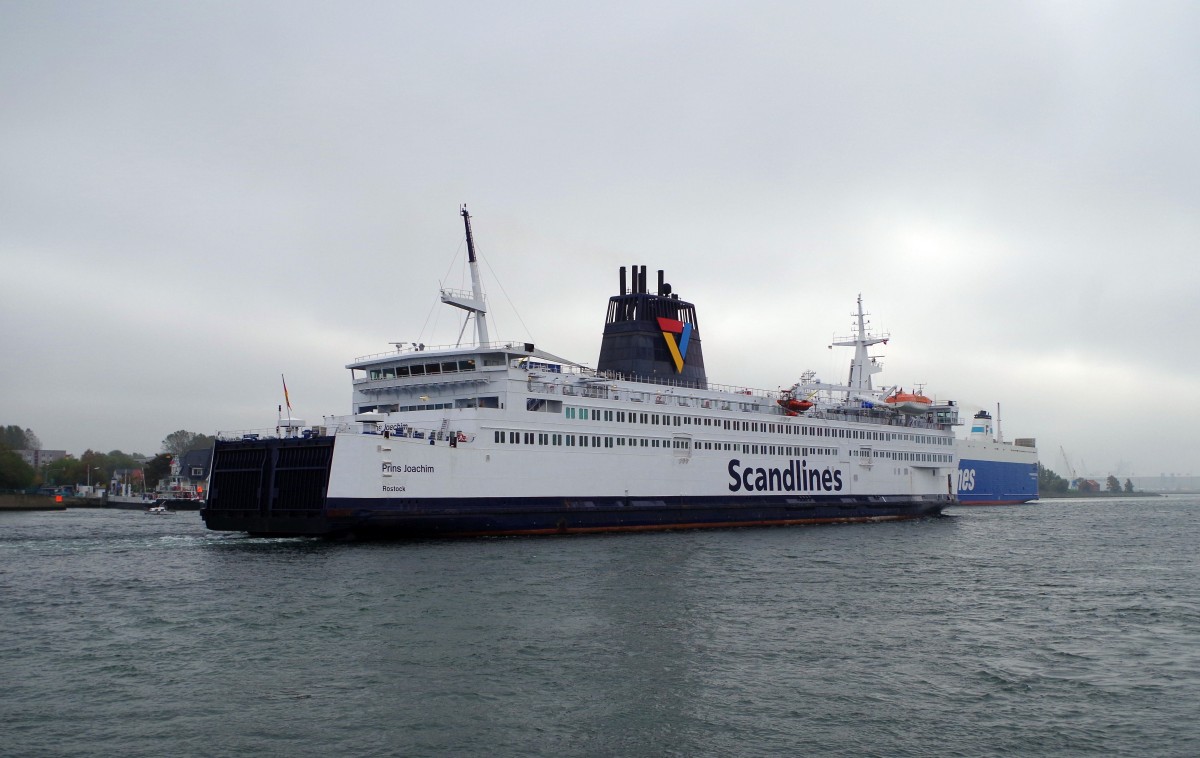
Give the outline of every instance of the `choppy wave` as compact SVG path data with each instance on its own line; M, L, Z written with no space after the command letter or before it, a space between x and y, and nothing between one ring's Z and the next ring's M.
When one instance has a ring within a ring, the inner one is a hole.
M1131 502L1049 503L1012 508L954 509L950 517L903 523L585 537L351 544L292 538L266 540L206 531L195 513L155 519L135 511L74 511L0 515L0 633L0 753L23 756L180 755L833 755L1200 755L1200 731L1192 713L1200 697L1200 569L1194 559L1200 500L1173 498Z

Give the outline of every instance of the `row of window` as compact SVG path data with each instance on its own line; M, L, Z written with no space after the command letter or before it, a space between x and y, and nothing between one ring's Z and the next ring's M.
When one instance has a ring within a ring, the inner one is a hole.
M454 360L416 364L409 364L369 369L368 378L375 380L401 378L413 376L426 376L477 370L474 358L464 360Z
M499 398L495 396L483 396L481 397L461 398L455 399L453 403L445 402L427 403L411 405L387 404L358 405L357 413L374 412L383 413L434 410L456 408L500 408Z
M683 450L726 451L750 454L805 456L836 456L839 450L834 447L818 447L753 444L715 441L695 441L684 439L672 439L648 437L618 437L603 435L571 434L544 432L521 432L506 430L494 430L494 440L497 444L607 448L622 447L667 448Z
M692 425L718 428L725 430L828 437L833 438L870 441L905 441L921 444L952 445L954 439L950 437L895 431L879 431L867 429L843 428L715 418L710 417L600 409L577 406L567 406L564 410L565 418L572 420L578 420L682 427Z
M885 459L898 461L944 463L948 464L952 463L953 455L946 453L933 453L902 451L873 451L867 448L859 450L850 450L851 456L860 458L864 464L868 464L874 459Z
M494 433L494 441L499 444L605 448L622 447L664 448L735 452L754 454L798 456L838 456L838 447L753 444L719 441L699 441L645 437L617 437L602 435L571 434L543 432L521 432L497 429ZM864 448L850 451L851 456L864 459L868 462L875 459L910 462L920 462L952 464L952 454L905 451L881 451Z

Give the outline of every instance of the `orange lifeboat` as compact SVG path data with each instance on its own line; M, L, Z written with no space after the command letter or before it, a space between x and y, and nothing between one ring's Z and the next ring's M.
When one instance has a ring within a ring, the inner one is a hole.
M928 410L932 404L932 399L920 393L908 393L901 390L884 399L885 404L903 413L922 413Z
M778 400L777 403L787 410L793 413L801 413L813 407L813 403L807 400L802 400L791 397L786 397Z

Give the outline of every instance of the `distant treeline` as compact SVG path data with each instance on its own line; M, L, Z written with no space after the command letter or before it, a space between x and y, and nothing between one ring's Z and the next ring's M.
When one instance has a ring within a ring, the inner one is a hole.
M30 429L23 429L15 425L0 427L0 446L12 450L36 450L41 449L41 443L36 434Z
M89 449L77 458L70 455L34 470L15 450L42 450L41 442L32 430L12 425L0 427L0 490L27 490L44 486L89 485L106 487L115 476L139 489L152 489L160 480L169 476L173 458L191 450L211 448L213 444L213 437L183 430L171 433L162 441L162 452L152 457L136 453L127 454L119 450L102 453Z
M1111 493L1131 493L1135 491L1131 480L1127 478L1123 485L1114 475L1109 475L1103 483L1082 477L1071 482L1039 463L1038 468L1038 488L1041 495L1051 495L1071 492L1094 493L1106 492Z

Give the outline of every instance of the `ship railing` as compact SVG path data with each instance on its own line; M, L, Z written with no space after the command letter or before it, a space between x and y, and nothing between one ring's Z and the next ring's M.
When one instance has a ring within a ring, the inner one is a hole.
M609 381L648 385L659 389L642 391L652 395L645 401L699 408L703 402L705 408L716 408L718 403L735 402L727 397L710 397L681 391L709 391L723 395L741 395L758 401L775 399L779 394L779 390L767 390L747 387L743 385L730 385L711 382L699 382L660 376L650 376L606 370L598 371L590 367L579 365L564 365L554 376L566 378L578 377L591 382ZM579 395L584 395L582 391L564 391L560 389L544 389L540 391ZM613 392L635 393L639 391L630 387L619 388L609 386ZM548 382L541 382L546 387L552 385L560 387L570 385ZM531 389L537 380L531 376ZM597 383L591 386L605 386Z
M933 429L943 429L948 428L949 424L935 420L930 420L921 416L900 414L889 411L879 411L871 409L864 409L860 412L851 412L834 409L814 409L801 414L798 418L813 418L854 423L865 423L906 428Z
M765 392L733 387L727 388L725 396L712 396L698 395L680 391L694 388L683 385L625 380L617 374L607 378L611 381L629 381L635 386L598 383L579 384L568 378L551 380L530 376L527 383L528 392L597 399L625 400L656 405L665 405L706 410L761 412L773 409L775 405L762 402L769 396ZM646 388L638 388L637 384L652 385ZM711 384L710 389L718 389Z
M736 388L735 394L747 396L745 403L730 397L710 397L680 393L675 388L664 391L630 389L626 386L591 384L582 386L565 381L549 381L530 377L527 385L529 392L587 398L626 400L654 405L668 405L704 410L764 412L774 415L784 415L786 410L774 403L764 404L754 398L771 397ZM953 425L951 420L899 413L889 409L841 409L829 407L813 409L794 417L797 421L807 418L908 428L943 430Z
M244 430L220 430L215 433L215 439L222 441L253 441L261 439L274 439L283 436L278 429L248 429Z
M334 433L333 427L317 425L309 427L302 427L291 429L284 427L278 427L266 429L228 430L217 431L215 437L221 441L252 441L275 439L307 439L324 436Z
M438 374L432 374L416 377L396 377L392 376L375 379L368 377L360 377L352 380L352 385L362 393L379 393L401 388L407 390L448 387L461 387L468 384L482 385L490 382L489 378L476 375L470 371L448 372ZM372 385L359 388L359 385Z
M216 433L216 438L221 441L245 441L249 442L274 439L305 439L350 432L379 435L388 438L395 437L437 442L445 442L455 444L469 444L475 441L477 434L448 428L418 428L405 423L380 423L376 424L343 421L333 424L302 429L292 433L282 433L277 429L223 430Z
M363 429L364 434L377 434L386 438L395 438L421 440L433 444L440 442L445 442L453 446L473 443L476 438L475 434L449 428L447 423L436 429L428 428L416 428L404 423L396 424L379 424L376 429L370 430Z
M672 389L664 391L634 389L629 387L604 384L578 384L569 382L548 381L530 377L526 388L531 392L584 398L621 400L708 410L735 410L748 411L763 410L766 405L747 396L744 402L726 398L707 397L678 393Z
M481 343L432 345L416 342L392 342L396 349L357 357L350 362L356 363L384 358L426 352L492 350L518 350L524 353L532 352L533 344L522 341L504 340Z
M761 390L738 385L726 385L709 382L702 385L693 382L636 375L625 375L620 372L607 371L597 372L586 367L564 368L563 372L554 375L568 378L573 375L589 379L649 385L658 389L640 391L652 395L650 402L698 407L703 403L709 403L703 407L713 407L720 402L732 402L728 397L714 397L681 393L680 390L709 391L726 395L739 395L760 400L773 398L778 395L778 391ZM585 390L573 389L568 391L553 388L568 387L572 385L555 381L546 381L530 376L530 384L532 388L542 387L542 391L581 395L585 394ZM603 388L609 391L631 393L640 392L634 388L590 383L589 388Z
M472 291L468 290L449 288L442 288L440 291L442 297L450 297L468 300L473 300L475 296Z
M779 392L746 387L742 385L728 385L707 381L702 383L680 379L659 376L627 375L621 372L611 371L602 371L595 374L608 379L659 386L674 389L699 390L708 390L721 393L736 394L760 398L772 398Z

